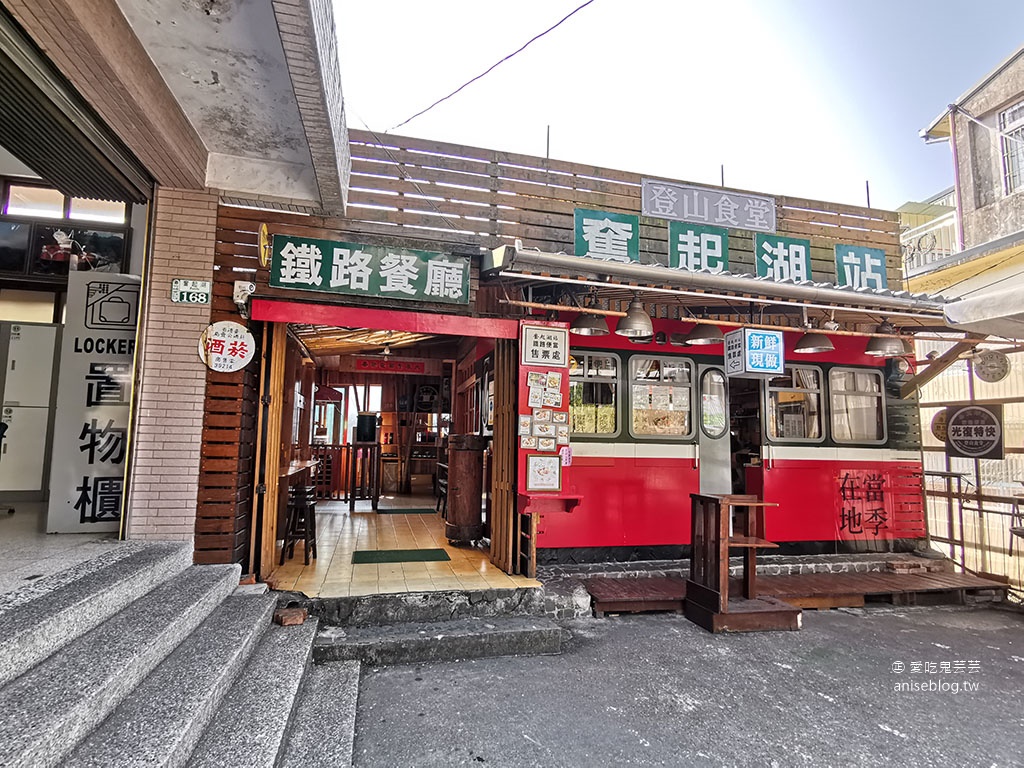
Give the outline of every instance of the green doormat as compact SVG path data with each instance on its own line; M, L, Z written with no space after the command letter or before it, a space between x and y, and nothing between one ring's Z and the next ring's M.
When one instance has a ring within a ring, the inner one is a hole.
M378 509L377 514L435 514L436 510L433 508L394 508L392 509Z
M436 561L449 561L450 557L444 549L396 549L392 550L358 550L353 552L352 564L387 563L417 562Z

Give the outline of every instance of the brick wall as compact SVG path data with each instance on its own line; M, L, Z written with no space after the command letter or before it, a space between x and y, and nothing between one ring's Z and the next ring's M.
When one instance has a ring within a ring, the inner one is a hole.
M154 233L139 360L141 382L138 399L138 417L134 438L134 459L128 504L128 537L134 539L193 540L195 529L197 493L206 381L206 369L197 355L198 338L210 321L210 306L171 304L170 289L172 278L212 280L218 198L213 192L160 188L156 194Z

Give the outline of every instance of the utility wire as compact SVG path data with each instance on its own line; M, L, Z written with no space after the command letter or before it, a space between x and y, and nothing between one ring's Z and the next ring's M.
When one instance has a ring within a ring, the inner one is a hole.
M595 0L587 0L564 17L555 24L532 38L518 49L500 60L483 72L465 83L452 92L390 129L392 131L396 130L429 111L443 102L454 96L467 87L485 76L502 64L523 51L532 43L551 32L579 11L591 4Z

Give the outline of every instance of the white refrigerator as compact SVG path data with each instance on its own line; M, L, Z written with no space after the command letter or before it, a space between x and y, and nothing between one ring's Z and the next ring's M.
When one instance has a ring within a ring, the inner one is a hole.
M50 423L57 326L3 322L0 326L0 350L6 351L0 417L3 435L0 445L0 492L44 491L48 428Z

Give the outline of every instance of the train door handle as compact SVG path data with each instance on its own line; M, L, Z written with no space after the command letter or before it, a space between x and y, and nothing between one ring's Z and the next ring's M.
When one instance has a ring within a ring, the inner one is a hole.
M773 468L773 464L772 449L771 445L766 443L765 446L765 471L771 470Z
M695 451L693 465L693 469L699 469L700 461L700 446L699 442L695 444Z

